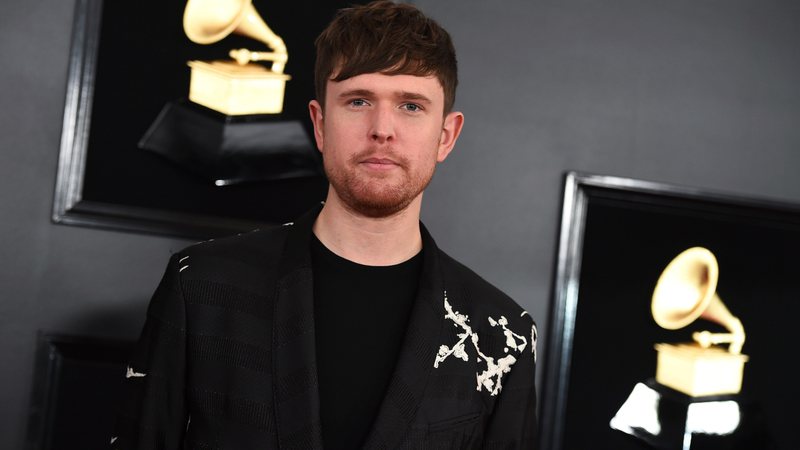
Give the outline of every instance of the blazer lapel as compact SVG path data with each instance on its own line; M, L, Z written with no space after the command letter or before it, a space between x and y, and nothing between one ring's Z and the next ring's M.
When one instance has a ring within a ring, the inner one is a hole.
M423 241L423 266L417 295L400 352L399 358L377 416L364 446L365 449L391 449L399 447L408 432L410 426L424 397L425 389L433 366L444 321L445 312L443 302L445 283L439 261L437 247L427 230L420 224Z
M279 448L284 449L322 449L313 310L313 283L309 250L309 240L313 223L319 211L317 208L294 223L289 231L280 265L272 334L273 370L273 393Z

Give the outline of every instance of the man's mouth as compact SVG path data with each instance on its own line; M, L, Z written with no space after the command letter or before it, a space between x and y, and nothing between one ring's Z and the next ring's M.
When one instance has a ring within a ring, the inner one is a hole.
M392 159L375 157L367 158L360 162L370 168L378 170L389 170L400 165Z

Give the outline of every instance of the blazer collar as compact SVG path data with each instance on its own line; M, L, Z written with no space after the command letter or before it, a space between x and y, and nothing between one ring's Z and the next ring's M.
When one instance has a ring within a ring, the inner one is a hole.
M280 264L272 334L273 364L273 387L278 440L281 449L305 448L322 449L313 310L313 278L309 248L312 227L321 207L317 207L296 221L289 230ZM417 294L397 363L364 448L395 448L403 441L421 403L432 369L444 322L443 294L446 288L437 246L425 227L420 223L423 245L423 266Z

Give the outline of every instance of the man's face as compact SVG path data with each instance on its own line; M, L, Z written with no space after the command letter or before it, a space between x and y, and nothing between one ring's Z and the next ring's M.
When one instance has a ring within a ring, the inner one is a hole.
M443 115L444 99L443 90L437 78L408 75L386 75L378 73L361 74L339 82L328 81L324 108L315 100L310 103L309 108L314 127L317 146L323 155L324 168L335 194L354 212L370 217L386 217L403 210L418 198L433 176L436 164L443 161L452 149L463 125L463 114L456 112Z

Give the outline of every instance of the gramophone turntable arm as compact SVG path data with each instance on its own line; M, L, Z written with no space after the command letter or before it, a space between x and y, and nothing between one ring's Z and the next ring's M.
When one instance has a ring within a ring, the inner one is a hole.
M229 52L229 56L235 60L239 65L244 65L250 62L261 61L273 61L273 71L280 73L282 72L282 68L288 59L288 55L285 53L271 52L262 52L252 51L242 48L240 49L234 49ZM276 67L279 63L282 66L280 72Z
M287 48L282 38L272 31L270 28L250 5L251 10L242 21L241 34L253 37L265 43L273 52L251 52L245 49L239 49L239 57L231 55L239 64L244 65L251 61L262 61L266 60L273 61L271 69L273 73L282 74L288 59L288 53Z
M284 41L264 24L265 29L261 31L262 40L274 51L270 52L254 52L244 49L232 50L229 55L236 60L238 64L243 65L251 61L273 61L271 69L273 73L282 74L288 59L288 52L286 47ZM238 52L239 56L234 56L234 52Z
M692 336L695 341L703 348L707 348L713 345L726 343L730 343L729 352L733 354L740 354L745 340L745 335L743 327L738 318L733 317L725 324L731 333L712 333L708 331L694 332Z

